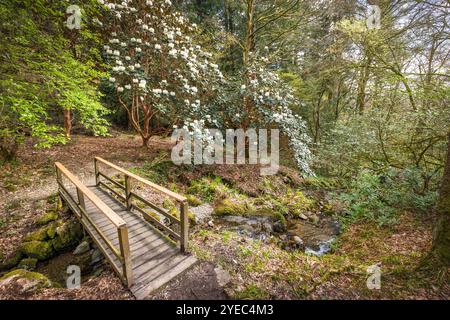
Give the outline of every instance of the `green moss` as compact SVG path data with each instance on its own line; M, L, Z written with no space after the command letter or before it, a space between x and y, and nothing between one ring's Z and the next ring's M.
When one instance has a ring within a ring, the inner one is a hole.
M52 247L49 242L37 241L30 241L28 242L24 242L21 246L21 250L23 254L31 258L35 258L42 261L42 260L46 260L53 256L54 252Z
M52 283L48 278L41 274L40 273L32 272L22 269L18 269L10 272L6 274L2 277L1 276L0 281L5 280L12 277L17 277L37 282L36 287L34 288L39 289L44 288L48 288L52 287Z
M208 202L212 202L216 197L218 193L227 193L227 187L223 183L222 179L219 177L212 178L214 179L208 178L204 178L197 180L193 180L190 186L187 190L187 194L196 195L200 197L204 200Z
M202 204L202 201L200 199L193 195L187 195L187 200L189 205L192 206L198 206Z
M315 201L306 197L301 191L298 190L294 191L289 191L281 200L284 206L288 208L290 214L297 216L301 214L302 212L307 211L313 209L314 205L315 205Z
M8 270L14 267L19 263L23 256L23 253L19 250L12 255L12 256L8 258L3 262L0 263L0 271L3 271Z
M249 203L247 201L241 202L233 201L229 199L224 199L218 204L216 206L214 210L214 214L220 216L231 215L246 216L251 215L255 212L255 208Z
M63 251L72 247L78 243L82 239L83 235L83 231L81 225L77 221L71 220L66 222L60 226L56 228L56 236L51 241L53 248L57 251Z
M55 238L56 234L56 224L52 224L46 228L46 232L49 239L51 239Z
M267 291L261 288L254 284L247 286L244 290L236 294L234 298L240 300L259 300L268 299L269 295Z
M34 258L25 258L20 261L18 265L19 268L22 269L30 270L30 271L35 269L37 264L38 260Z
M47 230L47 228L42 228L25 236L24 240L25 242L34 241L44 241L48 239Z
M36 223L39 225L45 225L53 221L56 221L59 217L58 213L56 212L50 211L52 212L48 212L38 219Z

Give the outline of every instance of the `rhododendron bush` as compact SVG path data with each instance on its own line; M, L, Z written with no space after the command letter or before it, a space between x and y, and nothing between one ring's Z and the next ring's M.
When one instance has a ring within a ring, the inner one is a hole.
M198 33L197 26L191 23L181 13L176 11L169 0L130 0L126 1L100 1L108 11L112 33L108 44L103 47L108 62L111 67L109 85L113 87L122 106L127 111L130 123L143 139L143 145L147 145L149 139L152 135L151 122L156 115L172 122L173 127L182 126L197 136L202 135L205 142L212 140L206 127L217 127L232 126L245 129L258 126L277 126L287 135L297 163L302 172L308 174L312 173L308 165L311 155L308 145L305 124L300 117L292 113L290 106L299 103L291 93L291 89L282 82L276 73L268 69L269 61L252 56L252 62L245 71L243 84L238 81L230 81L226 79L213 59L212 54L203 49L196 40Z
M162 115L174 123L199 118L209 118L214 122L210 114L214 107L210 104L224 78L218 66L211 61L211 55L193 42L197 27L173 9L170 1L155 1L130 0L118 2L100 1L109 9L112 28L111 38L104 49L111 68L109 82L114 87L121 105L126 109L130 122L135 130L141 135L145 146L152 134L150 126L151 120L157 115Z

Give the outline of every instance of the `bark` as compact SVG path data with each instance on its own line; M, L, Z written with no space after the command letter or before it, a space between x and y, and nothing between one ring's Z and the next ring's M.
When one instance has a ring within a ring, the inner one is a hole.
M70 109L64 109L64 127L67 138L69 138L70 139L72 127L72 114Z
M450 132L448 135L448 146L446 162L444 172L437 209L437 214L438 216L434 227L433 238L433 244L432 251L439 261L448 266L450 265Z
M357 104L358 110L360 114L363 114L365 109L366 103L366 89L370 74L370 67L372 63L372 57L368 56L367 56L365 60L365 62L360 74L360 78L358 86Z

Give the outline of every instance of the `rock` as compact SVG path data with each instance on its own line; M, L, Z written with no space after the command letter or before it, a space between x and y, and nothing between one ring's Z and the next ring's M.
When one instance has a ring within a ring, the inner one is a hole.
M66 222L60 226L56 228L56 234L55 238L51 241L54 249L57 251L63 251L73 246L80 241L83 236L83 231L81 225L76 221L72 220Z
M199 206L191 208L190 207L190 212L193 216L196 223L200 224L210 220L211 217L214 210L214 208L209 204L204 204Z
M27 242L23 242L21 246L21 250L26 256L40 260L46 260L53 256L54 252L52 247L49 242L37 241L31 241Z
M262 227L263 231L270 233L274 232L273 231L273 227L272 224L271 224L267 222L265 223L263 223Z
M38 259L34 258L24 258L26 259L22 259L19 263L18 266L20 269L24 269L30 271L36 269L36 264L37 266Z
M103 259L103 255L101 251L98 249L93 250L93 251L91 255L91 265L94 265L98 263Z
M298 236L294 236L293 239L296 244L301 247L301 245L302 247L304 243L302 239Z
M49 288L53 286L52 282L46 277L42 274L21 269L17 269L6 274L0 278L0 288L3 288L7 290L10 288L15 290L22 294L27 293L38 290L44 288Z
M59 217L58 213L56 212L48 212L38 219L36 223L39 225L45 225L53 221L56 221Z
M23 254L21 250L18 250L8 257L2 262L0 262L0 272L3 271L8 270L14 267L19 263L23 256Z
M217 204L214 210L214 214L219 216L234 215L242 216L243 215L247 215L250 213L255 211L254 207L249 203L247 202L241 202L233 201L229 199L224 199L218 204Z
M75 255L80 255L85 253L89 251L90 249L90 245L88 241L83 241L77 246L73 253Z
M45 241L48 237L46 228L43 228L28 234L24 239L25 242L34 241Z
M231 277L228 271L225 270L219 266L214 269L215 275L216 273L216 278L219 285L219 286L223 287L228 284L231 280Z
M286 225L284 224L280 221L276 221L273 225L273 231L277 233L282 233L286 231Z
M308 218L305 214L301 213L299 214L299 218L300 218L304 220L308 220Z

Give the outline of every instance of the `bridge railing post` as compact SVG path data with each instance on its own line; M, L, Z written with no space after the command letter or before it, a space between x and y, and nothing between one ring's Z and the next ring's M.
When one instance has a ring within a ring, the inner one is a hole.
M188 248L188 229L189 225L188 220L188 205L187 201L183 201L180 205L181 209L180 216L181 227L180 238L180 249L182 253L186 252Z
M78 205L80 208L80 217L82 217L84 212L86 211L86 207L85 202L84 195L81 190L77 187L76 189L77 193Z
M95 176L95 180L96 186L99 186L100 180L99 168L97 159L95 158L94 157L94 162Z
M128 230L126 226L127 225L123 225L118 228L118 233L120 248L121 255L123 259L122 263L123 271L123 276L125 277L127 284L128 287L131 287L133 283L132 265L131 260L129 240L128 234Z
M127 210L131 210L132 206L131 188L132 188L131 182L131 178L127 175L125 175L125 194L126 204Z

